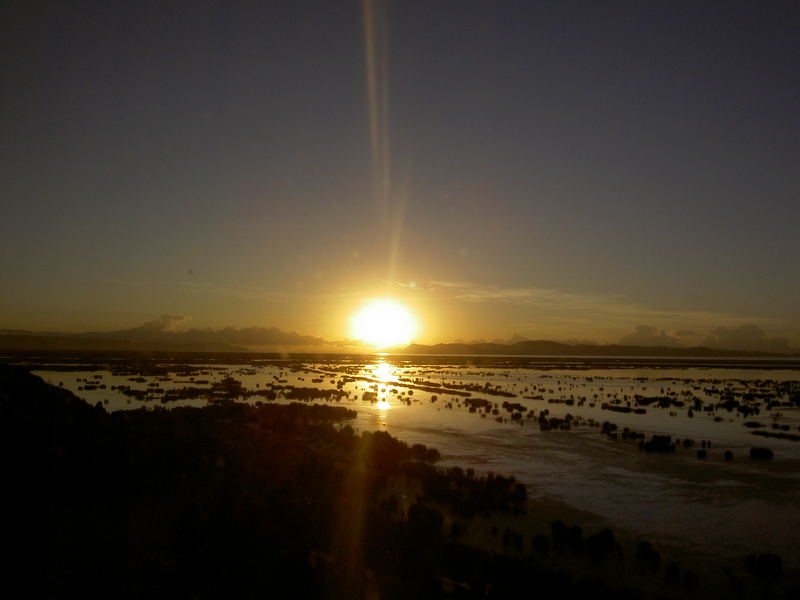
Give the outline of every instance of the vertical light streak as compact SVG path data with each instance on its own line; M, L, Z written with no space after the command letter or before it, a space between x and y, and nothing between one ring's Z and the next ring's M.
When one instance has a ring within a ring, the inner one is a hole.
M372 169L373 193L379 220L379 231L386 244L387 260L387 281L393 281L396 267L399 257L399 249L407 201L405 193L395 194L392 186L389 108L389 43L388 10L386 0L363 0L363 9L366 73Z

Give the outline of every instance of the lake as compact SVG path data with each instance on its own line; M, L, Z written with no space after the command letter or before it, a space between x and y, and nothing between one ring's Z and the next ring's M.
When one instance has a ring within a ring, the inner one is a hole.
M66 357L13 357L47 381L68 389L91 404L99 402L108 410L200 405L223 401L272 402L309 401L339 403L357 410L356 429L384 430L409 443L422 443L441 450L441 464L514 475L527 485L532 498L556 500L590 514L597 522L690 552L734 558L750 552L780 552L788 568L797 568L800 558L800 366L796 362L720 361L662 361L635 359L376 356L251 357L216 355L149 359ZM774 456L768 460L751 459L751 448L769 449Z

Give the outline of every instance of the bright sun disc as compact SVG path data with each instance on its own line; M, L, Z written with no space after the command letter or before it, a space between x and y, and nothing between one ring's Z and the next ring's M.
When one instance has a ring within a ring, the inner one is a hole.
M385 299L369 300L351 319L350 333L353 338L365 342L378 348L385 348L400 345L407 345L413 340L418 328L416 320L413 315L406 307L395 301Z

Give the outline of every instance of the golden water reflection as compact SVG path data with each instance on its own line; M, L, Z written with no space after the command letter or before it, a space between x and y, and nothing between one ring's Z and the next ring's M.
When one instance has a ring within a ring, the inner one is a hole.
M387 384L396 380L396 368L382 358L371 367L372 377L378 380L383 384ZM381 387L378 394L378 400L375 406L382 412L393 408L392 404L389 400L390 395L387 387Z
M392 382L396 379L395 373L396 369L389 363L382 359L380 359L376 364L372 366L372 376L384 383Z

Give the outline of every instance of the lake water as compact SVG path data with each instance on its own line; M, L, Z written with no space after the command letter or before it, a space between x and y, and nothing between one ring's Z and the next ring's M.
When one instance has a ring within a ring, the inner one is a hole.
M86 370L74 363L53 365L37 364L33 373L111 411L163 405L161 400L169 391L190 387L208 393L232 377L251 393L275 393L275 402L289 402L290 390L336 390L341 398L326 400L358 410L354 428L386 431L409 443L421 443L440 449L443 466L453 465L514 475L528 485L533 498L554 498L597 516L597 520L656 541L733 558L751 552L781 552L787 567L800 565L800 440L800 371L795 363L781 368L758 368L758 364L719 366L707 363L653 365L632 360L620 366L598 366L590 360L520 364L502 360L483 360L388 356L299 361L295 359L239 361L235 364L170 362L86 364ZM672 436L678 443L674 453L643 452L639 446L655 434ZM775 457L769 461L752 460L748 453L753 446L771 449ZM566 419L570 429L541 427L540 420ZM205 396L172 401L165 406L206 404ZM601 431L604 420L616 425L616 441ZM248 395L246 402L267 401L266 396ZM725 450L733 453L733 460L724 460ZM698 458L698 450L706 450L706 458Z

